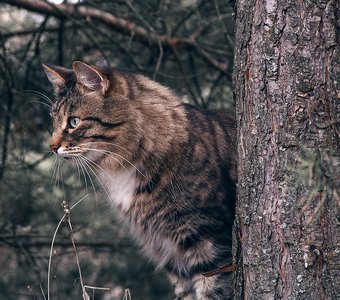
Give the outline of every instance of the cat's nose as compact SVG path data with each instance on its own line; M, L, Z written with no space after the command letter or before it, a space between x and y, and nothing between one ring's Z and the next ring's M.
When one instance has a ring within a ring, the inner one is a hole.
M54 132L52 135L50 142L50 150L56 153L58 152L56 151L60 148L61 144L61 135L58 133Z
M57 153L57 152L60 147L60 145L58 144L50 143L50 150L56 153Z

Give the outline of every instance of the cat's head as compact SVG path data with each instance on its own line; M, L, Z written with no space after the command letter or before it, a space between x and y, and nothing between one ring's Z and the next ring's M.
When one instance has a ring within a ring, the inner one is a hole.
M109 70L105 70L94 66L90 66L82 62L76 61L71 69L49 65L43 65L46 74L53 86L56 98L51 109L51 114L53 121L53 134L50 143L51 150L65 159L74 159L81 158L96 163L104 158L114 157L117 162L121 161L120 157L127 158L132 151L135 144L133 140L129 140L131 136L137 137L138 133L134 132L137 118L127 96L126 82L123 77L113 76Z

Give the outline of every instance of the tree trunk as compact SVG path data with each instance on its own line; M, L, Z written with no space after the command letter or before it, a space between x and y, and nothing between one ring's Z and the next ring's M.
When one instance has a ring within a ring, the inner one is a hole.
M340 299L340 235L339 231L340 175L340 98L339 1L311 0L307 1L263 0L238 0L236 7L236 44L234 78L238 126L238 172L237 234L240 269L237 273L235 299Z

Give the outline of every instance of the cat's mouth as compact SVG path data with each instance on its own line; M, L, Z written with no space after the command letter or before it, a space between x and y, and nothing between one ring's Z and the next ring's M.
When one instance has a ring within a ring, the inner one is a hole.
M80 157L83 155L83 151L78 147L59 147L57 151L58 156L63 158L64 159L68 160L69 159Z
M57 150L56 153L59 157L69 161L73 161L75 160L76 162L80 160L83 161L85 160L88 163L96 163L98 160L102 155L99 150L91 149L84 149L80 147L76 146L72 147L64 147L60 146Z

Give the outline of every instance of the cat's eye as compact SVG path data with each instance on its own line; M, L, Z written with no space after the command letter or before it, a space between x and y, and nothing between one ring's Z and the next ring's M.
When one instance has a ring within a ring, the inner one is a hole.
M75 128L79 125L80 119L79 117L70 117L68 121L68 124L69 128L75 129L73 128Z

